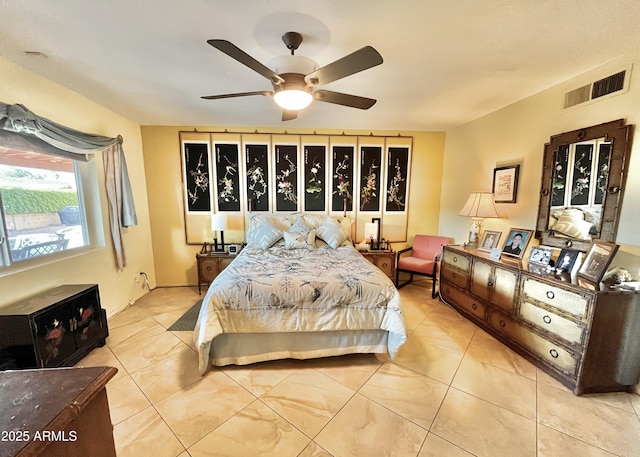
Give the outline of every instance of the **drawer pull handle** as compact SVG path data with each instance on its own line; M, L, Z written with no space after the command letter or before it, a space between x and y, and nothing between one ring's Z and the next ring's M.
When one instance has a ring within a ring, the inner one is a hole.
M551 317L547 315L545 315L544 317L543 315L543 320L546 324L550 324L551 322Z
M452 272L454 273L451 273L451 277L454 278L456 277L456 273Z
M556 298L555 297L555 295L553 291L547 291L546 294L547 298L552 299Z
M455 255L453 258L453 261L454 263L458 261L458 259Z
M209 266L205 269L208 271L212 271L212 267Z
M477 310L478 307L476 303L473 303L472 305L472 309L475 310Z
M506 322L504 320L500 320L499 323L500 326L504 328L505 326L506 328Z
M554 358L558 358L559 356L559 354L557 350L553 349L552 348L549 352L552 357Z

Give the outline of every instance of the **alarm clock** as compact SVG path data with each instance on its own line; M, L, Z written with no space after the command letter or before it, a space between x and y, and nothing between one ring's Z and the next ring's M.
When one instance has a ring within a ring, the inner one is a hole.
M232 244L228 246L228 254L231 255L237 255L238 251L239 253L239 249L238 245Z

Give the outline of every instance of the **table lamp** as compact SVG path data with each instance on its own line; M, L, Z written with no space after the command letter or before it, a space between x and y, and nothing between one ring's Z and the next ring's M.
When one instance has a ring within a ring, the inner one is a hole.
M371 245L369 249L373 250L378 248L376 247L380 241L378 238L378 228L379 226L377 222L367 222L364 226L364 234L365 238L369 240ZM374 240L377 245L374 245Z
M226 214L220 213L215 213L211 215L211 229L214 233L214 252L224 252L224 231L226 228ZM220 230L220 244L218 244L217 237L215 237L215 232Z
M493 193L483 192L475 192L471 193L464 207L459 213L459 215L472 218L469 229L469 239L468 246L473 247L477 247L484 218L499 218L503 217L499 214L495 205Z

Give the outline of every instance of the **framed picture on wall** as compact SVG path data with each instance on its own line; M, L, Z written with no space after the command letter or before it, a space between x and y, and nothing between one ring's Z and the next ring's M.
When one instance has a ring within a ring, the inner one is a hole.
M520 165L514 165L512 166L499 167L494 169L493 186L494 201L497 203L515 203L517 199L517 191L519 171Z

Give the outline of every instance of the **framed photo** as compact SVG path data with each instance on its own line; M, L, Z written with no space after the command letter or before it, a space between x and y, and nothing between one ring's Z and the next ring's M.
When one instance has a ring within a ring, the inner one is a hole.
M563 248L557 260L556 265L556 272L561 272L562 271L572 273L577 266L579 266L582 255L580 251L569 249Z
M494 248L498 247L498 243L501 236L503 232L497 231L485 231L478 246L478 250L489 252L491 252Z
M533 234L533 230L515 228L511 228L502 248L502 254L508 256L513 257L521 260Z
M593 240L592 244L583 263L578 271L577 276L596 284L600 282L619 247L617 244L597 240Z
M536 246L531 249L528 261L530 265L531 264L542 266L545 266L549 264L553 253L553 251L551 248L542 246Z
M547 267L543 265L532 263L529 262L528 267L528 271L531 272L539 274L548 274Z
M494 201L497 203L515 203L517 199L517 190L519 171L520 165L509 166L494 168L493 187Z

